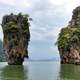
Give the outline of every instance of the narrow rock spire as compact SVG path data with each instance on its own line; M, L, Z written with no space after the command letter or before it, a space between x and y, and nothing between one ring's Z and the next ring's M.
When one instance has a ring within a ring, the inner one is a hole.
M24 59L24 57L27 57L28 59L28 45L30 40L30 36L29 25L30 27L29 20L29 16L27 15L22 15L20 12L18 15L14 15L12 12L10 15L5 15L3 18L2 23L3 35L4 33L3 42L3 46L5 50L6 56L6 57L8 64L10 64L15 65L13 64L18 65L18 64L21 65L23 63Z

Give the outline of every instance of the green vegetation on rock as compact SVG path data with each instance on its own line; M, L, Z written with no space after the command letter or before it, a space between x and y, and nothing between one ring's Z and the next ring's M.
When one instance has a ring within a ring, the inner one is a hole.
M70 43L70 42L73 38L73 36L77 37L79 42L80 42L80 27L76 28L78 27L71 27L73 28L69 27L65 27L67 28L63 28L59 34L59 36L57 42L59 48L66 49L66 51L68 47L69 49Z
M57 41L58 49L60 54L61 62L62 63L76 64L80 64L80 6L77 7L77 8L73 10L73 13L71 21L70 21L68 26L64 28L62 28L59 34Z

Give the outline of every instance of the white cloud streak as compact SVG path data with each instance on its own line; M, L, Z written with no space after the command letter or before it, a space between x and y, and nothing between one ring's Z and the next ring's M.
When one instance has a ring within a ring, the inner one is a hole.
M14 1L15 3L15 0L0 0L0 3L9 5L13 5L11 6L15 5Z

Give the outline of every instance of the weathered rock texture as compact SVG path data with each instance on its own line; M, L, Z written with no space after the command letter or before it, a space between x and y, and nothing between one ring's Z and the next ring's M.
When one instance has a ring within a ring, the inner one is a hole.
M3 42L3 46L5 50L6 55L7 59L6 57L8 64L13 64L17 65L18 64L22 64L24 60L24 57L27 57L28 59L28 45L30 38L29 25L30 27L29 20L29 16L27 15L23 15L20 13L17 15L15 15L11 13L10 15L5 15L3 18L2 22L2 26L4 37Z
M77 8L73 10L73 13L71 21L70 21L68 26L62 29L61 30L61 31L58 38L57 42L60 55L61 59L61 63L65 63L76 64L80 64L80 6L78 7Z

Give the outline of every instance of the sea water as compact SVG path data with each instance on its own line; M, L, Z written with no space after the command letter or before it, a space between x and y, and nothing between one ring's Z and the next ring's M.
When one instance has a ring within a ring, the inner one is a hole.
M11 66L7 65L7 63L5 62L1 62L0 65L0 80L80 80L80 65L63 64L61 66L60 62L56 61L27 61L29 62L23 62L25 63L21 66L19 65L9 65Z

